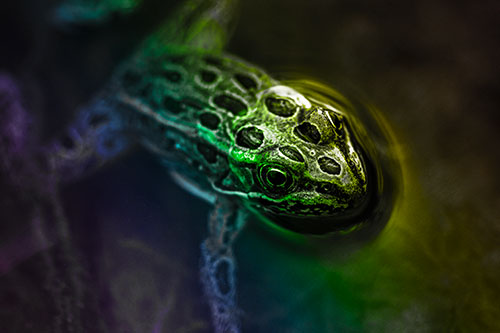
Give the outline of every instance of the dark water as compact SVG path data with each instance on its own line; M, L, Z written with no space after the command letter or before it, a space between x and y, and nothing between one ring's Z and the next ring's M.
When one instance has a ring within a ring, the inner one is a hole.
M500 292L494 285L500 271L500 178L497 173L500 157L498 147L500 124L500 44L499 5L493 1L472 2L462 1L255 1L243 2L238 25L229 46L229 51L279 76L299 73L321 80L341 90L368 100L380 109L394 128L414 170L420 189L440 217L434 222L450 232L448 256L457 248L467 249L463 267L475 267L475 274L464 273L464 268L450 273L460 287L482 280L481 287L465 293L467 298L485 297L491 299ZM202 299L198 276L199 245L204 237L209 206L178 188L156 160L144 153L136 152L86 178L61 189L68 223L71 251L59 244L25 259L0 277L0 324L6 332L51 332L55 321L62 320L61 313L78 313L73 320L81 322L82 331L148 332L165 321L164 331L210 332L208 307ZM145 8L127 18L116 18L104 26L65 31L48 24L46 19L53 4L31 0L0 4L0 70L16 77L22 88L25 106L34 117L41 142L61 131L76 109L102 87L117 64L155 27L177 2L147 1ZM14 243L30 229L27 204L12 199L6 191L2 191L0 221L2 245ZM301 332L300 320L286 319L280 324L294 332ZM486 327L499 319L477 315L482 321L467 327ZM252 275L256 265L242 262L241 274ZM470 303L463 302L435 316L448 318L450 313ZM248 299L243 304L254 310L260 306L258 300ZM59 289L70 294L61 296L68 304L53 299ZM279 300L273 299L267 305L278 308ZM244 321L255 331L251 318ZM54 264L47 264L47 258L54 258ZM478 290L487 296L473 294ZM74 310L61 310L65 305Z

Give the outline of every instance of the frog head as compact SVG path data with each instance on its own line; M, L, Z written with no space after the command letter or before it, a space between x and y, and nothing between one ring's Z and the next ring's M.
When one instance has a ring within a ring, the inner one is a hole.
M370 202L371 178L371 163L356 136L352 115L340 104L327 102L307 96L288 86L276 85L260 92L254 108L244 116L233 122L234 143L230 153L230 168L233 174L245 188L244 203L249 209L287 229L303 233L318 234L351 229L359 223L359 215L366 210Z

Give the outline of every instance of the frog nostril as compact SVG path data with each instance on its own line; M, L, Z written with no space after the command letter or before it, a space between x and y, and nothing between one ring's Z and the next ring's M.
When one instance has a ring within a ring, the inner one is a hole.
M326 173L334 175L338 175L340 173L341 169L340 165L333 159L326 157L322 157L318 159L318 163L320 167L321 170Z
M294 132L294 134L304 141L309 142L314 144L318 144L321 139L321 135L316 126L308 122L305 122L295 127Z
M246 127L238 131L236 138L236 142L239 146L252 149L255 149L261 146L264 140L264 134L262 130L256 127Z
M327 183L322 183L318 185L316 189L317 192L323 194L334 195L336 190L335 186L333 184Z

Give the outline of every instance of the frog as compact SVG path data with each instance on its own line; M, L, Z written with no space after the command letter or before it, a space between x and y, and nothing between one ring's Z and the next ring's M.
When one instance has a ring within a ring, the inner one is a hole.
M380 213L382 206L387 211L390 205L380 205L384 201L392 201L392 193L380 158L360 120L369 112L359 114L348 99L317 84L303 84L278 80L258 66L223 51L229 39L237 4L232 0L206 1L188 0L151 37L147 38L134 54L117 68L105 88L77 111L74 122L58 137L39 151L60 183L69 182L109 163L138 145L159 157L179 185L195 195L212 203L214 207L208 219L208 236L201 245L200 276L212 315L214 330L218 332L241 332L240 311L237 304L236 272L237 266L232 246L252 214L271 228L300 237L319 239L359 232L368 228L373 224L382 225L386 215ZM83 2L73 1L60 8L58 15L73 23L96 22L97 17L104 20L114 12L125 12L141 3L126 1L104 1L87 5Z

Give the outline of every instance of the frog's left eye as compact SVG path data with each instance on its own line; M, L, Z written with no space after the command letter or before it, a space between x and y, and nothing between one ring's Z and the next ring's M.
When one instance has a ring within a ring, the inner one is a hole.
M290 189L294 183L293 179L293 175L287 170L281 166L271 165L265 165L260 168L259 173L260 182L265 188L271 192L276 193L284 192Z

